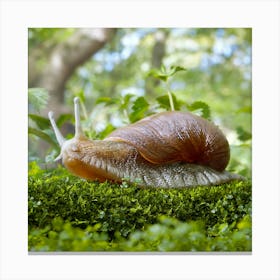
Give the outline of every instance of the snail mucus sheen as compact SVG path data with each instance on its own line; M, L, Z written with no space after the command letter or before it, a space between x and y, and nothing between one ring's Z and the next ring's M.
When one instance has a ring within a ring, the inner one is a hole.
M187 187L215 185L235 180L242 180L242 176L224 171L230 159L229 143L219 128L207 120L188 112L171 111L154 114L135 123L115 130L103 140L89 140L84 134L81 127L79 107L79 98L74 98L75 122L75 137L69 140L65 140L56 125L52 112L49 112L49 118L62 151L57 159L62 159L63 165L72 173L87 180L110 181L120 183L124 180L146 187L181 188Z

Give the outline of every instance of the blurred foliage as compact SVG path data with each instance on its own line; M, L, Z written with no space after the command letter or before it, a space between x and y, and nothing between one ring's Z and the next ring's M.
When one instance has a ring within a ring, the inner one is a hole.
M41 110L46 107L48 101L49 95L48 97L48 93L45 89L39 88L29 88L28 91L28 97L29 105L32 106L29 110L34 111L38 113Z
M57 44L62 42L74 33L75 29L71 28L29 28L28 33L28 44L29 50L31 50L38 47L42 49L43 45L46 45L52 47L56 46Z
M83 124L88 135L92 138L103 138L115 128L137 120L143 117L162 110L170 110L172 100L176 110L189 110L211 120L222 128L228 139L231 147L231 159L228 169L251 178L251 55L252 33L250 28L174 28L168 29L146 28L125 28L119 29L112 41L79 68L67 83L65 97L66 103L73 109L73 96L78 96L82 99ZM29 53L39 48L41 53L45 44L49 46L45 49L49 50L73 34L75 29L42 29L30 28L29 33ZM157 35L160 31L165 33L165 53L159 70L152 67L153 51L157 41ZM33 119L33 129L38 129L53 138L53 135L48 129L38 127L39 122ZM156 81L152 90L146 91L148 79ZM32 151L30 159L43 163L45 159L36 158L36 151ZM32 142L41 137L38 132L31 130ZM49 55L47 51L45 57L38 55L38 64L44 65L43 61ZM53 145L46 155L52 154L54 158L58 151L54 152ZM44 138L52 145L49 137ZM31 110L30 114L39 114ZM35 100L29 99L32 105ZM30 145L30 150L35 145Z
M216 236L209 237L202 222L182 222L177 220L177 219L164 216L159 216L159 223L148 226L144 231L137 231L131 234L128 240L120 244L120 251L148 251L171 252L185 251L186 252L194 252L198 251L211 252L220 251L227 252L248 251L252 250L251 218L249 216L245 216L242 220L229 226L227 223L215 225L219 230Z
M251 251L251 182L234 182L219 186L182 189L157 189L147 188L141 189L124 181L120 186L110 183L89 182L75 177L68 173L64 168L48 171L42 170L34 161L29 167L28 193L29 250L34 251L172 251Z
M107 232L99 232L100 224L96 224L93 226L88 226L84 229L74 226L69 221L64 221L59 217L54 218L49 226L42 228L32 228L28 236L28 247L30 252L56 252L60 251L65 252L98 252L102 251L109 252L122 252L185 252L250 252L252 248L251 218L247 216L237 223L237 227L231 228L226 224L218 225L220 230L219 235L212 237L207 236L202 223L196 222L182 222L174 218L170 218L165 216L161 216L158 223L148 226L142 231L138 230L130 234L127 239L122 238L116 234L115 240L109 240Z

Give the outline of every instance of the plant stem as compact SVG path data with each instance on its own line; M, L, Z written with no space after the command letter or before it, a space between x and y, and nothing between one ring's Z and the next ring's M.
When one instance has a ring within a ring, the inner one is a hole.
M169 99L170 107L171 111L174 111L175 110L174 105L172 94L170 88L169 82L167 80L166 82L167 92Z
M127 109L123 109L123 112L127 122L130 123L129 115L128 114L128 110Z
M87 110L86 110L84 102L81 100L80 99L80 103L83 113L85 119L88 120L88 117Z

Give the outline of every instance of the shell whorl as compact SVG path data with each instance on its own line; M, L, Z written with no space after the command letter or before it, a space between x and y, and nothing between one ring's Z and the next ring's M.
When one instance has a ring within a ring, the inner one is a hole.
M135 123L113 131L105 140L123 141L132 145L136 148L143 158L152 163L159 164L177 162L191 163L208 166L218 171L223 171L226 167L229 161L230 155L229 145L226 138L218 127L212 123L196 115L186 112L173 111L169 112L159 113L143 119Z

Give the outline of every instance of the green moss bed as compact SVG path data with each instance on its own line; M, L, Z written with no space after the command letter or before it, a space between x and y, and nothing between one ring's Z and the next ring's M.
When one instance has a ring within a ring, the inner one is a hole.
M29 169L28 184L28 248L30 252L56 252L60 251L91 252L110 251L121 252L188 252L192 251L203 252L250 252L252 247L251 215L252 199L251 181L236 182L210 187L199 187L183 189L165 189L141 188L124 182L120 185L108 183L89 182L72 176L63 167L53 170L43 171L34 163Z

